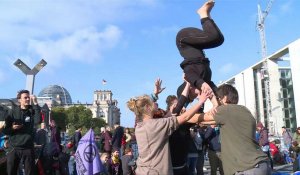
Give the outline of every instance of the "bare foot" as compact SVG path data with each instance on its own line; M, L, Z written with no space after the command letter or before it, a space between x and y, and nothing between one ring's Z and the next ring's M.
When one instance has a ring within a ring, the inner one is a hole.
M198 9L197 12L199 14L201 18L209 17L210 19L210 13L215 3L213 0L209 0L203 4L203 6Z

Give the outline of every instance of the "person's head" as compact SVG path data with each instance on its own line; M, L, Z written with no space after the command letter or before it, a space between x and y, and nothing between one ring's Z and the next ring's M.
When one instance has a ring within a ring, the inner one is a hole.
M109 158L109 154L107 153L102 153L100 158L102 162L103 163L107 163L107 162Z
M300 134L300 127L297 127L296 129L296 133L299 134Z
M117 148L113 148L112 153L112 157L119 157L119 149Z
M292 144L292 146L297 147L298 146L298 142L297 141L293 141Z
M129 128L125 128L125 133L130 134L130 132Z
M56 125L56 124L55 120L51 120L50 122L50 126L53 127L57 126Z
M260 122L258 122L256 126L257 130L259 131L263 129L264 127L262 123Z
M111 127L110 126L106 126L106 131L111 131Z
M237 104L239 99L238 92L233 86L228 84L226 84L219 86L217 89L217 96L220 101L220 102L222 105L225 104Z
M100 130L102 133L105 132L105 127L101 127Z
M114 125L114 128L116 128L120 126L120 122L116 122Z
M17 99L22 109L23 108L27 108L30 104L30 92L27 90L22 90L18 91L17 95Z
M270 143L276 144L276 139L270 139Z
M135 98L131 98L127 103L127 106L135 115L138 121L142 121L146 115L152 119L155 112L157 109L154 104L154 103L148 95L143 95Z
M45 127L46 127L44 122L42 123L41 124L41 129L45 129Z
M178 102L178 98L174 95L169 95L166 100L167 107L166 110L169 111L171 106L174 104L176 105Z
M125 148L124 153L126 155L132 155L132 151L131 148Z
M82 126L78 126L76 129L77 132L81 132L82 130Z
M284 125L282 128L282 132L286 132L286 127Z

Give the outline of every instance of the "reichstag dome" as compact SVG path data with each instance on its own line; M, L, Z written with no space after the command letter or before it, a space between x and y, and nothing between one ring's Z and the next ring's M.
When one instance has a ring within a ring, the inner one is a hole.
M63 105L72 104L72 100L70 95L68 91L63 87L58 85L49 85L49 86L45 88L40 92L38 96L41 97L52 97L52 99L58 99L58 97L61 101L61 105Z

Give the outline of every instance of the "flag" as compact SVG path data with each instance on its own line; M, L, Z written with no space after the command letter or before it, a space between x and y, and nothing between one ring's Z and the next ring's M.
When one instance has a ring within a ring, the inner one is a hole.
M96 145L94 136L94 132L91 128L80 140L75 154L76 167L78 175L93 175L97 173L104 172L104 167L100 159L98 149Z
M104 85L108 82L107 81L103 79L102 82L103 86Z

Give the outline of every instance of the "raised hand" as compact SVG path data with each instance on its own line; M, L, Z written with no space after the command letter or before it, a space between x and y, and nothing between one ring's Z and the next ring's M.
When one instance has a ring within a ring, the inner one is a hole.
M213 93L213 91L209 85L205 82L204 82L201 87L201 93L204 92L205 93L209 93L207 94L211 97Z
M160 94L165 88L166 87L162 88L161 86L162 84L162 80L159 78L157 78L155 82L154 93L157 97L159 93Z
M202 91L199 95L198 93L198 97L197 97L200 102L204 102L210 97L210 93L209 93L206 91Z
M37 103L37 99L35 95L32 95L30 96L31 102L32 103L35 105L39 104Z

